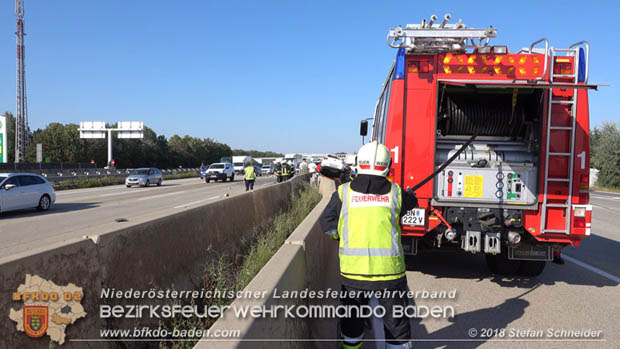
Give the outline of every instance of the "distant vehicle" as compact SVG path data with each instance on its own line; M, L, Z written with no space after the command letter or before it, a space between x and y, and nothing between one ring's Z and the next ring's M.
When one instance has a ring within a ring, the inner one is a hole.
M231 182L235 180L234 179L235 172L231 163L217 163L210 165L205 175L205 180L207 184L212 180L216 181L217 180L221 180L225 182L229 178Z
M146 187L150 186L152 184L156 184L157 186L161 186L163 180L163 176L160 170L156 168L140 168L132 171L126 179L125 183L126 187L130 187L136 185Z
M243 174L244 172L244 168L246 163L252 163L253 161L251 156L233 156L232 159L232 163L236 174Z
M43 177L35 174L25 173L0 173L0 212L4 212L21 209L36 208L42 211L48 210L55 201L56 196L51 184Z
M295 167L293 168L298 168L298 165L302 162L303 156L300 154L291 153L289 154L285 154L284 160L285 159L286 161L290 161L290 164Z
M269 175L274 173L274 168L272 164L267 164L262 166L260 171L262 175Z
M256 176L262 176L262 169L261 164L258 164L258 163L254 165L254 169Z

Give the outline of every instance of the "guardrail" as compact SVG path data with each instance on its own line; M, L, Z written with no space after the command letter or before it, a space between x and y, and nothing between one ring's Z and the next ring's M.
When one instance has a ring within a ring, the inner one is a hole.
M46 178L51 182L69 179L86 178L99 178L109 176L115 177L122 176L126 176L135 169L116 169L96 168L62 168L40 169L22 169L15 171L13 170L5 171L9 173L14 172L22 172L38 174ZM199 172L199 168L177 168L175 169L161 169L163 175L195 172Z

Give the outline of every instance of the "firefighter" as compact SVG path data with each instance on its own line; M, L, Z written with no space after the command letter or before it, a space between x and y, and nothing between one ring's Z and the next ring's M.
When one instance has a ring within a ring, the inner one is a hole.
M292 161L289 160L287 163L288 171L288 178L286 179L292 179L295 174L295 166Z
M249 162L245 164L244 173L244 179L246 191L252 190L253 192L254 187L254 183L256 178L255 175L255 170L253 165Z
M289 171L288 166L286 160L282 160L281 163L278 180L278 182L282 182L287 180L288 179Z
M394 317L393 307L410 305L405 293L392 291L408 291L404 256L401 239L400 217L418 205L414 192L403 190L398 184L392 183L386 178L391 166L391 157L388 148L375 141L361 147L357 156L358 171L354 180L340 185L328 204L320 219L321 226L326 235L335 240L339 240L340 280L344 296L341 300L341 305L355 307L369 304L370 300L363 291L375 291L383 294L376 294L377 302L387 310L383 318L386 343L386 348L410 348L411 330L408 317ZM343 339L342 348L360 348L364 335L364 320L353 310L350 317L341 318L341 334Z

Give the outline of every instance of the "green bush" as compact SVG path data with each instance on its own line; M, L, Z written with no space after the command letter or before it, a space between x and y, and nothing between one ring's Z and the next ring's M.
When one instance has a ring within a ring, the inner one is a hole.
M591 167L600 170L596 185L600 187L613 188L620 188L620 130L616 123L608 122L604 122L601 129L595 128L591 134Z

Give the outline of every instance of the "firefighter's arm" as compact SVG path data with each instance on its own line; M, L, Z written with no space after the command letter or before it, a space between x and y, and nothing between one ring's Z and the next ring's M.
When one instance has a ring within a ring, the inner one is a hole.
M339 197L338 192L334 192L329 202L321 216L319 220L322 229L324 233L336 241L340 238L337 230L340 214L342 203Z
M401 189L402 198L401 217L408 211L418 206L418 201L416 196L414 192L410 189L406 190L402 188Z

